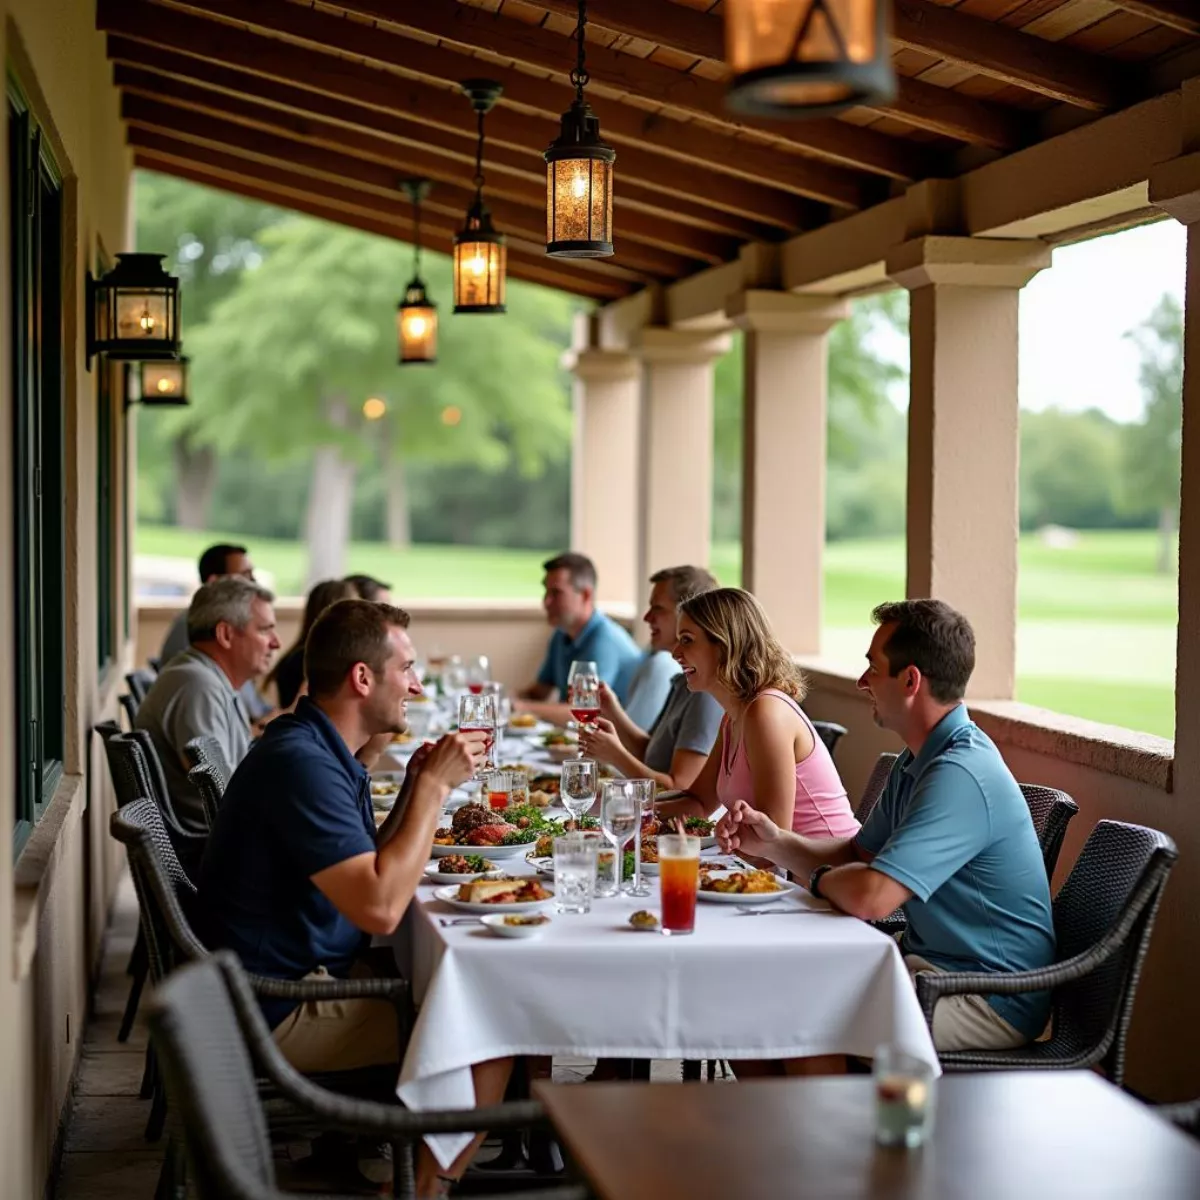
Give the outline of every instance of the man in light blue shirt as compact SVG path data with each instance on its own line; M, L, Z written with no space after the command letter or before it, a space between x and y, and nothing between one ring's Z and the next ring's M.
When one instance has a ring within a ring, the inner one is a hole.
M582 554L564 553L545 562L543 607L554 630L535 682L522 690L515 707L557 724L565 724L570 719L567 683L572 661L595 661L601 680L609 685L624 701L635 670L642 663L643 653L626 630L595 607L596 571L593 562Z
M864 920L877 920L903 906L908 924L900 946L911 975L927 970L1004 973L1039 969L1055 961L1055 941L1048 881L1029 809L1018 786L992 741L971 720L962 699L974 664L974 635L966 618L939 600L911 600L879 606L872 614L878 625L859 686L872 698L875 723L899 734L905 745L876 808L853 840L805 839L779 830L738 803L720 831L727 845L770 858L808 880L811 893ZM941 999L934 1012L933 1037L938 1050L1009 1049L1031 1042L1042 1032L1050 1014L1048 992L1015 995L954 996Z

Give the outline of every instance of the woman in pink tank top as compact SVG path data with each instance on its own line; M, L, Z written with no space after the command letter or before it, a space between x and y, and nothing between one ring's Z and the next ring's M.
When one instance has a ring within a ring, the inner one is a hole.
M689 690L709 692L725 709L721 736L687 797L659 805L660 815L709 815L741 798L767 814L780 826L812 838L850 838L860 829L830 754L800 706L806 692L804 678L774 634L759 601L742 589L724 588L695 595L679 606L678 639L674 654L684 673Z

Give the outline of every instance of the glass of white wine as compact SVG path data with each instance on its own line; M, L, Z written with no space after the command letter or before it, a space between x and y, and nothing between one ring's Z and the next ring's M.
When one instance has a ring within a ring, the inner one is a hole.
M572 759L563 763L560 784L560 800L576 823L594 805L597 789L598 771L597 762L589 759Z
M622 880L623 847L634 834L638 827L641 817L639 796L628 780L605 780L601 790L601 827L608 840L613 843L615 858L615 882L612 894L620 893Z

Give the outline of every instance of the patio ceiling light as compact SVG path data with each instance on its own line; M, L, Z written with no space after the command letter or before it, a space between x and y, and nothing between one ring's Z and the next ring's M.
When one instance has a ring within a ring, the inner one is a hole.
M98 280L88 276L87 357L101 354L113 360L134 361L177 359L180 347L179 318L179 280L166 272L162 265L164 254L124 253L116 255L117 265Z
M128 403L141 403L146 406L187 406L190 402L188 392L188 372L189 360L185 355L173 360L140 362L136 375L138 382L138 396L128 398Z
M854 105L876 104L895 95L895 79L889 55L886 0L725 0L727 62L734 75L727 98L730 107L747 114L786 117L829 114Z
M438 322L436 306L427 296L425 285L420 276L421 234L421 203L430 190L429 181L421 179L403 180L402 186L414 206L414 242L413 275L397 308L398 361L402 365L413 363L432 363L436 362Z
M617 154L601 137L598 119L586 101L584 90L589 79L585 62L586 0L579 0L576 34L577 61L570 77L576 91L576 97L569 110L561 115L561 133L544 153L547 169L547 255L565 258L591 258L613 256L612 225L613 166Z
M506 252L505 236L493 227L490 213L483 202L483 172L484 118L502 92L502 85L491 80L471 79L460 84L478 115L478 133L475 182L476 196L466 215L465 227L455 235L453 254L454 282L454 312L471 314L502 313L506 312L505 299Z

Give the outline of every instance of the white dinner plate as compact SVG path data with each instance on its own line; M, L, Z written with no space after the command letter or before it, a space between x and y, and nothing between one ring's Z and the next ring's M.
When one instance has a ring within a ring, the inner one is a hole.
M432 858L440 858L455 854L478 854L490 859L507 858L528 852L534 842L524 842L510 845L496 846L442 845L434 844L431 849Z
M470 873L456 874L445 873L439 870L439 863L436 859L427 864L424 873L429 880L447 884L451 882L460 883L470 882L477 879L493 877L502 873L502 869L495 866L487 871Z
M494 913L481 918L481 923L495 936L514 939L531 938L542 935L552 922L551 918L542 914L543 919L538 925L519 925L515 926L505 924L505 917L512 914Z
M553 900L552 889L546 889L550 894L546 900L501 904L490 903L477 903L459 900L457 896L457 885L438 888L434 893L436 899L465 912L484 914L489 913L503 913L536 911Z
M534 725L520 726L511 724L506 725L504 730L505 736L512 736L525 738L530 737L543 737L554 729L552 724L538 720Z
M733 893L724 893L701 890L698 891L698 899L709 902L731 904L758 904L775 902L802 889L795 883L776 876L776 881L780 886L778 891L767 893L753 893L749 894ZM738 872L730 871L716 871L708 873L710 878L725 878Z

